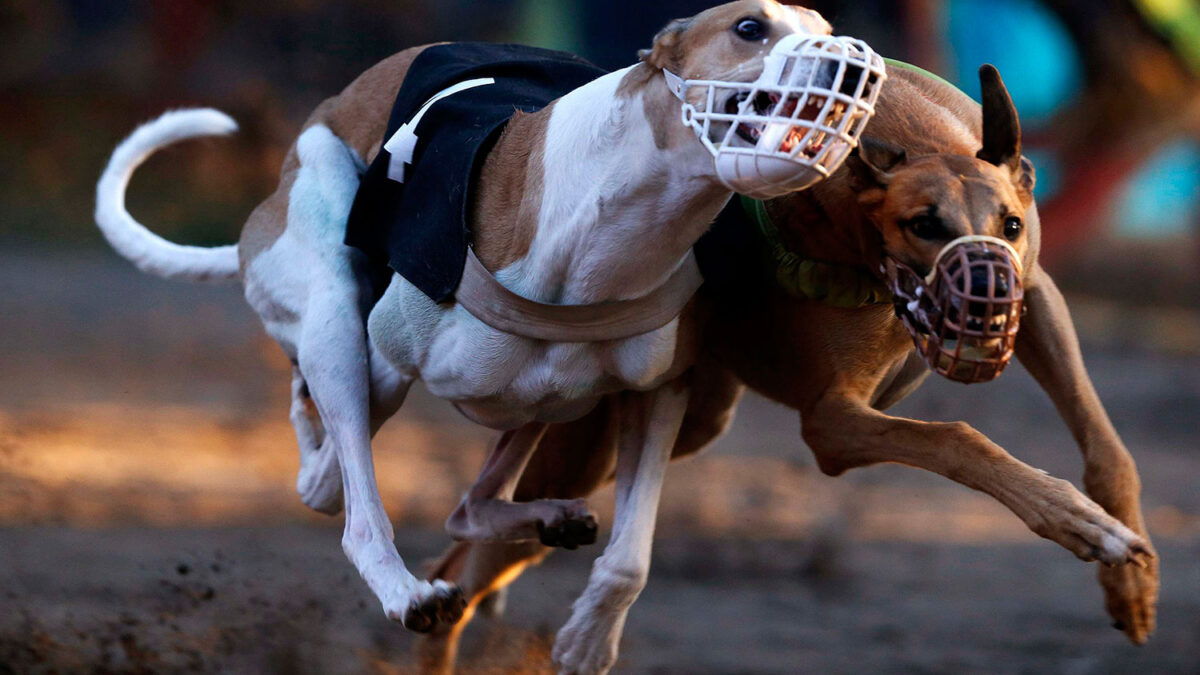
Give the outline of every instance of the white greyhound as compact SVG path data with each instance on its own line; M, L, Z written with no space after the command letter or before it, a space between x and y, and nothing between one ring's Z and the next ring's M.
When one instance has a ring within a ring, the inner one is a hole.
M279 188L250 215L238 245L204 249L167 243L136 222L125 210L124 193L133 171L151 153L178 140L233 132L235 123L215 110L174 111L138 129L117 148L98 186L96 220L114 248L145 271L186 280L242 280L247 300L294 363L292 417L301 449L300 493L308 505L331 513L346 505L343 549L392 618L419 632L459 620L465 607L461 592L450 584L418 580L401 561L376 485L371 453L371 435L398 409L415 378L478 423L519 434L539 434L545 423L577 419L606 394L623 391L614 534L556 647L555 658L563 672L602 672L612 664L626 611L645 583L661 481L688 399L686 375L695 346L687 312L648 332L599 341L558 343L500 331L458 303L436 303L398 274L372 309L363 253L344 245L346 221L367 161L379 153L391 101L421 47L384 60L316 109L284 162ZM769 57L788 47L774 76L814 82L822 62L794 48L804 38L830 35L830 25L817 13L764 0L739 0L667 26L637 64L581 86L536 113L515 115L481 164L470 219L474 254L507 290L538 303L597 306L649 297L693 263L689 250L732 194L730 185L771 194L795 189L808 181L757 182L739 156L722 166L725 147L761 148L771 129L761 121L781 114L787 123L771 142L792 153L791 176L813 171L810 160L825 145L853 145L870 109L822 143L814 141L814 123L844 118L856 99L873 103L881 77L852 82L852 96L788 100L789 93L755 97ZM458 535L482 539L519 538L591 518L574 501L516 505L502 501L528 456L507 456L501 446L489 462L495 489L461 508ZM849 79L844 65L827 83ZM679 120L690 109L691 128Z

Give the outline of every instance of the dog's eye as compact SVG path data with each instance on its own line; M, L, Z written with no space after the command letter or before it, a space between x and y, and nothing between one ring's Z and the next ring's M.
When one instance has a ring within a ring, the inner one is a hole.
M940 219L932 215L921 215L908 220L904 225L917 237L923 239L932 240L946 237L946 229Z
M761 39L766 36L767 29L763 22L758 19L752 18L742 18L734 25L734 30L739 37L748 41L756 41Z
M1020 237L1023 231L1023 224L1020 218L1016 217L1009 217L1005 220L1004 229L1004 237L1010 241L1017 241Z

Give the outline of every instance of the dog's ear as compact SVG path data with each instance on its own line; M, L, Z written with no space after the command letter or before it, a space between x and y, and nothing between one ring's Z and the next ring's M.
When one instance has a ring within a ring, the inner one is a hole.
M878 187L886 187L890 182L892 172L899 166L907 161L907 153L905 149L883 140L875 137L864 136L860 140L859 146L854 151L866 173L864 177L868 178Z
M1007 167L1015 178L1022 174L1021 150L1021 132L1018 113L997 69L990 64L984 64L979 71L982 95L983 144L976 157L999 167Z
M907 160L907 153L905 149L878 138L863 136L846 164L850 173L850 184L860 204L870 212L881 205L886 195L886 189L892 178L892 172Z
M1036 172L1034 166L1030 160L1023 156L1020 156L1020 170L1013 177L1013 182L1018 191L1031 198L1036 182Z
M640 50L637 54L641 60L656 68L663 68L678 71L681 64L680 44L682 36L692 24L691 18L673 20L655 36L652 48Z

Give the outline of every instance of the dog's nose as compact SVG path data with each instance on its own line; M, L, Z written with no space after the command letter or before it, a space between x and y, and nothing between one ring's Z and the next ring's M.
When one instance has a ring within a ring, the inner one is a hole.
M860 66L847 63L842 81L838 87L839 92L846 95L853 96L857 93L859 84L864 75L864 69ZM832 87L837 77L839 66L837 62L830 61L823 64L820 71L823 86Z
M848 64L846 68L844 78L839 89L840 93L853 96L857 93L859 83L865 73L862 67Z
M994 269L990 266L976 266L971 271L971 295L976 297L1003 298L1009 295L1009 285L1007 276L1001 269ZM994 288L989 284L994 279Z

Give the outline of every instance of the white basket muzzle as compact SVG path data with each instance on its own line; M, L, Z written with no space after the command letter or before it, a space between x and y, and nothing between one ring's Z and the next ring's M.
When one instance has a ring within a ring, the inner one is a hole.
M864 42L853 38L792 34L781 39L764 58L762 74L751 83L721 80L684 80L664 69L668 86L681 99L683 123L692 128L714 158L718 179L731 190L757 199L772 198L808 187L834 173L854 148L873 112L886 75L883 59Z

